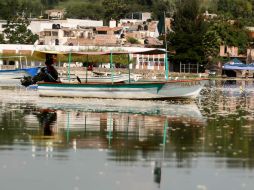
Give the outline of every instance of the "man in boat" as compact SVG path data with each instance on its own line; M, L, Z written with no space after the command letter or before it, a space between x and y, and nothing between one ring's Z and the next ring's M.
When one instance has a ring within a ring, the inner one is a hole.
M56 55L54 54L46 54L46 59L45 63L46 67L41 68L40 72L36 75L33 77L25 77L22 79L21 80L21 84L26 87L32 84L34 84L40 81L49 82L58 82L58 73L56 69L54 68L53 64L55 63L56 59Z
M45 63L46 67L44 67L44 70L42 70L43 75L42 76L43 81L48 82L57 82L58 78L58 73L56 69L55 69L53 65L56 61L56 55L54 54L47 54L46 57L46 61Z

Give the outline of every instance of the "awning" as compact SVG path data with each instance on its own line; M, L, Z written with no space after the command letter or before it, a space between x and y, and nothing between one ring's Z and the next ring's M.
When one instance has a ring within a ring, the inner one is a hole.
M254 64L248 64L234 65L225 64L223 67L224 70L254 70Z
M167 52L163 49L151 48L150 49L141 51L85 51L73 52L69 52L51 51L37 51L37 50L33 52L33 55L40 58L45 58L46 56L46 54L53 54L65 56L68 56L69 54L78 56L79 55L107 55L114 54L112 55L136 54L152 55L155 54L164 54Z
M33 52L32 51L32 55L39 58L44 59L46 59L46 54L51 54L60 55L67 56L68 54L68 52L64 52L54 51L37 51L37 50Z
M223 69L226 70L254 70L254 64L245 64L241 62L241 61L236 58L234 58L234 59L224 64Z

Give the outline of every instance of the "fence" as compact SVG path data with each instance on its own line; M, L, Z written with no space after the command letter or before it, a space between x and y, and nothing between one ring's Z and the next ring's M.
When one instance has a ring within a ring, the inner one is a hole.
M189 64L184 64L180 62L180 73L199 73L199 65L200 67L199 63L195 64L187 63Z

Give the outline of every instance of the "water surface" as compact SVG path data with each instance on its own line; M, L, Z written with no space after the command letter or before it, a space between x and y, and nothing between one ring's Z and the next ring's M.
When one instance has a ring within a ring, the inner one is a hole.
M22 189L35 189L39 190L52 189L72 190L87 189L112 189L135 190L144 189L148 190L165 189L184 190L229 189L233 190L246 189L250 190L254 188L253 176L254 154L253 150L254 144L254 114L253 81L209 81L197 101L185 102L161 101L144 101L58 98L43 98L38 96L36 91L28 90L18 86L0 86L0 175L1 189L9 190Z

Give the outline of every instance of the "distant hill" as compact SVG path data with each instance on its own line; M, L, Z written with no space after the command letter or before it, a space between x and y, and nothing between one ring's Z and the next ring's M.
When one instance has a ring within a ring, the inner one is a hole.
M0 0L0 19L6 19L15 15L24 15L28 17L36 17L43 16L45 10L50 9L65 9L67 13L66 17L72 18L76 18L105 19L111 19L107 17L118 18L128 13L133 12L137 12L146 11L153 12L154 18L158 18L158 15L163 13L164 11L168 12L172 11L175 7L174 2L176 0L112 0L29 0L31 1L23 0Z

